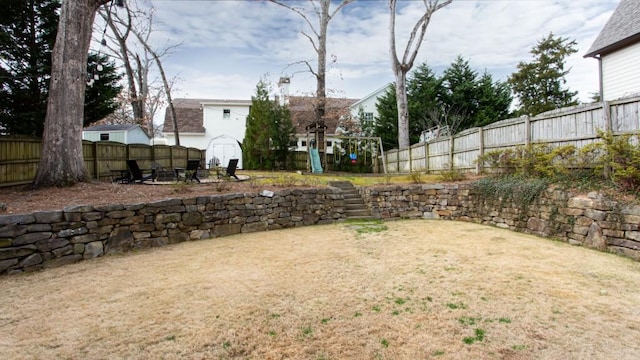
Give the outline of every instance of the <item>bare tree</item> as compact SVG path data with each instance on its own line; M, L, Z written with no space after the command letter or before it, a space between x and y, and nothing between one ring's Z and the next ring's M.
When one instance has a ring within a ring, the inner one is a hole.
M59 186L69 186L88 179L88 173L83 159L82 138L82 129L84 113L84 100L87 76L86 72L88 53L96 11L101 6L110 0L66 0L62 2L57 34L52 54L51 77L40 159L34 183L34 187Z
M267 0L273 3L286 8L303 18L311 30L312 35L304 31L301 32L311 43L317 55L317 68L315 71L308 61L301 61L315 77L317 82L316 91L317 102L315 108L315 117L316 121L323 122L325 117L326 99L326 42L328 25L331 19L343 8L356 0L343 0L331 11L331 0L311 0L313 10L311 12L304 8L293 6L292 2L277 0ZM318 23L317 26L311 21L310 13L314 16Z
M396 42L395 21L397 0L389 0L390 20L389 26L390 40L390 50L392 70L394 73L396 85L396 94L398 113L398 143L400 148L406 148L410 146L408 105L406 87L406 76L413 66L415 60L425 36L427 28L433 14L438 10L450 4L453 0L446 0L442 2L439 0L422 0L425 8L424 14L418 20L415 24L411 32L402 56L402 60L399 59L396 47Z
M138 6L138 1L126 1L123 12L114 13L106 9L100 9L99 13L111 31L102 35L111 40L105 45L114 57L118 58L122 63L126 74L129 102L131 106L133 118L130 122L139 124L146 128L154 136L156 128L153 123L153 119L158 110L165 104L169 106L173 119L176 142L179 146L179 138L177 122L171 99L171 94L176 78L168 79L162 65L162 58L166 57L182 43L171 45L166 44L159 48L153 48L150 41L155 21L153 9L145 8ZM154 63L160 74L159 78L153 78L150 74Z

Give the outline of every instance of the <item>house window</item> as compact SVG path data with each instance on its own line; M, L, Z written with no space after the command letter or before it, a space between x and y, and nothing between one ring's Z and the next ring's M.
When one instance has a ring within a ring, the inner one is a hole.
M374 118L373 113L371 112L365 112L364 115L364 122L373 122Z
M103 141L109 141L109 133L101 133L100 136L100 140Z
M307 143L304 139L301 143L301 146L304 147L308 144Z
M331 141L327 141L326 143L327 147L331 147L332 146L332 142Z
M290 147L297 147L297 140L293 140L292 142L291 140Z
M223 109L223 119L229 119L231 118L231 114L230 109Z

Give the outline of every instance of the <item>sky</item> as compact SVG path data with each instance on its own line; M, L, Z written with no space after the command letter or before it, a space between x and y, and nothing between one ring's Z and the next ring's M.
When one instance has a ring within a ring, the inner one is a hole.
M259 80L264 77L275 86L280 77L288 75L291 79L289 94L294 95L311 95L315 89L315 78L299 62L310 61L315 69L316 54L309 41L301 32L310 33L310 29L300 16L280 6L260 0L138 0L156 9L152 42L158 46L181 43L163 62L167 76L179 78L172 97L219 99L251 99ZM487 70L495 80L505 81L520 61L531 62L530 49L549 32L576 41L578 52L566 60L571 69L567 79L567 86L578 93L580 101L589 101L591 94L598 91L598 60L583 57L616 7L619 0L456 0L433 15L414 67L425 62L439 74L460 54L479 74ZM347 6L330 21L327 42L327 85L329 96L359 99L394 80L389 56L389 9L385 0L360 0ZM397 45L400 53L404 49L408 35L424 7L421 0L400 1L396 21ZM308 1L289 1L294 5L305 5ZM312 23L317 27L317 20L311 17Z

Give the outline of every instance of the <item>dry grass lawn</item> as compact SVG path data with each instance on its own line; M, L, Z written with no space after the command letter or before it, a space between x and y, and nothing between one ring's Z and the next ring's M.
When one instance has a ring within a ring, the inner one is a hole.
M241 235L181 244L119 256L111 256L37 273L0 278L0 357L7 359L430 359L640 359L640 264L624 258L535 237L469 223L412 220L360 227L347 223Z

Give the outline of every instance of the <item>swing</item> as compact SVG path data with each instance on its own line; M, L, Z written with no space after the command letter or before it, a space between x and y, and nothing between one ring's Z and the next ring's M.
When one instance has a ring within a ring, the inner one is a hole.
M349 158L351 159L351 162L354 166L357 162L357 155L354 151L354 148L350 140L349 142L350 152ZM356 150L357 152L357 148L356 146Z

